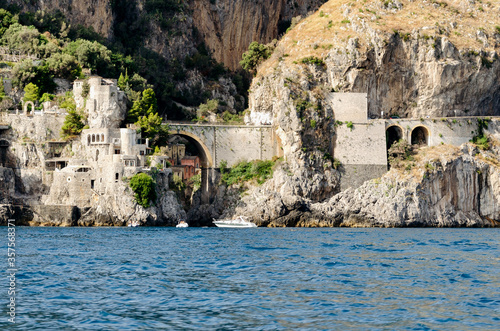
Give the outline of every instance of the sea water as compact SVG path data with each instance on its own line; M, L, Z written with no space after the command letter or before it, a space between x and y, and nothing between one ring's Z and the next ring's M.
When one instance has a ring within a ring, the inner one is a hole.
M318 229L292 228L271 229L167 228L56 228L16 227L16 315L15 324L8 321L8 271L4 272L0 298L2 302L0 330L181 330L185 329L214 330L500 330L500 229L358 229L340 228ZM7 240L2 240L1 252L7 266ZM7 227L1 227L2 237L7 239Z

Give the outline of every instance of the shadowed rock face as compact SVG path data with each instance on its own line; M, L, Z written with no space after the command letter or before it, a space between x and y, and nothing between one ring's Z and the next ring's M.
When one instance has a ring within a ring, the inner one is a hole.
M256 1L236 0L220 0L213 4L209 1L196 1L192 2L194 24L202 36L205 42L213 53L216 60L223 63L231 69L238 69L242 53L247 50L250 43L256 41L263 43L267 43L278 37L280 23L290 21L295 16L306 16L308 12L316 10L326 0L301 0L297 1L279 0L260 0Z
M243 53L248 49L248 45L253 41L267 43L278 37L278 25L282 24L284 28L292 18L299 15L303 17L319 8L326 0L260 0L256 1L238 0L191 0L189 5L192 10L192 18L189 12L184 13L189 17L186 21L180 36L169 39L159 27L153 26L144 43L146 47L168 58L175 57L175 53L184 52L180 48L186 48L186 44L192 43L190 32L193 26L199 31L207 47L212 51L214 58L232 70L239 68L239 62ZM31 11L40 10L51 12L59 10L68 18L72 25L80 24L87 27L92 27L97 32L109 40L114 39L113 25L116 17L110 1L95 1L91 0L75 1L71 0L51 1L36 0L33 5L28 5L25 1L15 0L11 2ZM141 11L143 7L143 1L134 0L127 4L132 11Z
M70 0L48 1L41 0L28 2L20 0L7 1L20 7L32 12L39 10L46 12L53 12L58 10L62 12L66 18L70 21L72 25L76 25L80 24L87 27L92 27L94 30L108 39L112 38L112 30L114 19L111 5L111 1L79 0Z

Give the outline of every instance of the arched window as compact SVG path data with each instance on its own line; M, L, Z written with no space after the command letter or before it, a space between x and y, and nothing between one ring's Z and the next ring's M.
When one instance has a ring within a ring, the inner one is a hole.
M97 148L96 152L96 156L95 161L97 162L98 161L99 151Z
M101 134L101 142L104 142L104 134Z
M96 142L95 141L95 136L96 135L92 134L92 143Z
M91 135L86 136L88 137L87 141L88 139L88 145L90 145L91 141Z

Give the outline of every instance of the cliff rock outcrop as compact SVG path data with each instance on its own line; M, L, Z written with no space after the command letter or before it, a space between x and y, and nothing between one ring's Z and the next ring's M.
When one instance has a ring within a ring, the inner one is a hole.
M29 1L9 0L8 2L19 6L26 9L28 11L34 12L38 10L46 12L52 12L59 11L75 26L79 24L87 27L91 27L98 33L108 39L112 39L113 31L114 15L112 10L111 1L98 1L90 0L76 1L70 0L48 1Z
M384 185L368 182L359 188L339 193L336 183L340 173L334 169L329 156L335 156L335 141L329 141L327 137L335 137L335 111L332 107L331 94L337 92L368 92L368 115L373 118L394 114L418 119L429 116L500 115L500 62L498 58L500 35L490 15L499 15L498 4L488 4L490 11L484 11L471 2L451 1L447 6L409 1L369 2L358 4L335 0L327 3L316 13L300 23L279 42L271 58L262 64L251 86L249 123L273 122L282 143L285 162L275 173L273 179L261 187L251 189L227 215L246 214L262 225L279 226L293 225L312 226L494 226L499 217L498 174L498 149L489 156L491 163L473 157L480 151L464 146L459 154L434 164L439 171L428 173L426 177L398 177L393 169L380 180ZM432 17L433 24L418 17Z
M192 2L194 24L201 34L216 60L223 63L232 70L239 68L239 62L243 53L248 49L248 45L252 42L268 43L278 37L280 23L289 23L294 16L306 16L310 12L314 11L326 0L301 0L297 1L283 0L261 1L227 0L218 0L216 1L196 1Z
M278 37L279 26L285 27L289 25L292 18L296 16L304 17L313 12L327 0L308 0L236 1L220 0L214 1L204 0L202 1L189 1L187 8L177 14L175 19L170 21L178 24L174 28L178 32L165 34L159 23L155 20L142 21L141 24L150 24L150 30L144 41L146 47L167 59L182 58L194 51L195 45L192 37L193 29L199 31L205 43L212 52L215 59L234 71L238 68L242 53L248 49L248 45L253 41L267 43ZM86 27L91 27L98 33L112 41L115 37L114 26L117 22L117 11L126 11L130 17L135 17L137 21L141 21L140 13L146 9L147 4L143 1L118 2L114 4L110 1L74 1L70 0L56 1L25 1L11 0L10 2L32 12L39 10L46 12L60 11L75 26L80 24ZM161 10L170 6L157 6ZM127 8L114 8L126 5Z

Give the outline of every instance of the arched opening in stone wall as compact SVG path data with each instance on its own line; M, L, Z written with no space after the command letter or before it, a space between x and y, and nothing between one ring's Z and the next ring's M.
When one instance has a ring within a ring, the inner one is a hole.
M413 130L411 134L411 144L414 145L423 145L428 146L429 144L429 132L427 128L423 126L418 126L413 129Z
M171 132L170 136L179 136L188 142L190 146L186 146L186 151L193 156L195 155L199 157L201 169L201 199L203 203L207 203L210 201L212 186L212 180L214 172L213 168L217 167L208 148L198 136L189 132L179 130L177 131ZM172 157L177 156L178 160L181 155L172 155ZM174 173L173 177L176 177L174 168ZM181 171L180 178L183 177ZM174 154L175 150L171 153Z
M91 135L88 135L87 138L87 145L90 145L91 141Z
M95 141L95 136L96 135L92 134L92 143L96 142Z
M33 116L34 114L35 107L33 102L31 101L28 101L24 102L24 111L25 115L29 116Z
M171 136L177 135L187 140L192 147L192 151L195 151L197 155L200 159L201 167L204 168L211 168L214 166L212 157L206 145L196 136L190 133L182 131L178 131L177 133L171 132ZM189 147L188 152L189 154Z
M8 148L10 145L8 141L3 139L1 140L0 141L0 166L5 167L7 163L7 154Z
M96 152L96 156L95 160L97 163L99 155L99 151L97 148Z
M402 139L403 139L403 132L401 128L398 126L394 125L389 127L386 130L386 144L387 150L396 142Z

